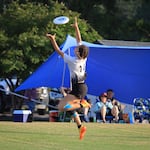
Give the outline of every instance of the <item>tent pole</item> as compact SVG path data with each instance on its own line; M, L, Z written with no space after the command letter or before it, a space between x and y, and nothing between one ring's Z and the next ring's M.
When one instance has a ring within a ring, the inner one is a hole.
M64 83L65 73L66 67L66 63L64 62L63 72L62 79L61 87L63 87Z
M52 105L46 104L38 100L33 99L31 98L30 100L34 102L39 104L43 104L51 108L58 109L58 108ZM28 100L30 99L29 98L20 94L14 93L16 92L9 91L10 92L8 93L19 97L24 99ZM7 91L4 89L0 88L0 91L7 92L8 92L8 91Z
M70 89L72 92L72 87L71 76L70 77ZM68 50L68 54L70 57L70 47Z
M62 78L62 83L61 85L63 88L64 84L65 73L66 67L66 63L64 61L64 65ZM72 91L71 80L71 76L70 79L70 88ZM70 48L68 48L68 54L70 57Z

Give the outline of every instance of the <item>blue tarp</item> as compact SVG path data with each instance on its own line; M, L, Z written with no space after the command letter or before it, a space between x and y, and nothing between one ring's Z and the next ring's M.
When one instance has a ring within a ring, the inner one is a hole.
M90 51L87 63L87 78L86 82L88 86L88 93L94 95L98 96L100 93L105 91L110 88L114 90L116 96L120 101L125 103L132 104L135 97L141 97L146 98L150 97L150 47L138 47L116 46L108 46L89 43L83 41L83 44L87 45L90 49ZM16 89L16 91L24 90L35 87L34 88L45 86L45 87L58 88L63 85L64 86L69 87L69 72L67 67L64 63L62 58L55 52L39 67L39 68ZM70 55L74 55L74 46L76 46L76 39L68 35L66 40L63 45L62 51L66 52L70 51Z

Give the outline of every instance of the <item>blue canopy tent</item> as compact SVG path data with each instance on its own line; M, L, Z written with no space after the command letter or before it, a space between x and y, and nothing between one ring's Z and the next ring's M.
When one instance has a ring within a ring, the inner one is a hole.
M88 93L94 95L98 96L101 92L105 91L111 87L115 92L115 94L120 101L125 103L132 104L135 97L143 97L145 98L150 97L150 47L141 47L109 46L94 44L83 41L83 44L87 45L90 49L90 51L87 63L87 78L86 82L88 86ZM60 86L64 86L69 87L69 72L67 67L64 63L62 58L55 52L39 67L39 68L16 89L16 91L25 90L25 89L42 87L42 86L54 88L59 88ZM62 51L70 53L70 55L74 55L74 50L73 50L76 45L76 39L68 35L62 47Z

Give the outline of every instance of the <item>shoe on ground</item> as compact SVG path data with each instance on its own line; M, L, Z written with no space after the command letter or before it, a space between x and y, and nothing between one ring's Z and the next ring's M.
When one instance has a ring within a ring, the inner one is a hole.
M91 108L91 104L86 101L87 100L82 99L80 103L83 107L86 107Z
M80 137L79 137L81 141L83 139L86 132L86 127L85 126L81 126L79 130Z

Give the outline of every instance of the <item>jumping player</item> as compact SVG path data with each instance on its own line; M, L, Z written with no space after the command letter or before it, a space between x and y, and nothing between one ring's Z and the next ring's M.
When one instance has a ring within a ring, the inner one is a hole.
M72 82L72 88L71 92L64 97L60 102L58 105L58 109L61 111L71 111L75 121L79 130L79 136L80 140L82 140L86 132L86 127L83 125L82 124L79 116L76 110L82 107L91 107L91 106L84 98L87 93L87 85L85 84L86 72L86 63L89 51L88 47L82 44L81 36L78 25L77 19L75 16L75 21L72 27L74 27L76 35L77 46L74 51L76 56L77 57L72 57L61 51L55 39L55 35L49 34L51 33L46 34L46 35L50 40L55 50L64 60L68 65Z

